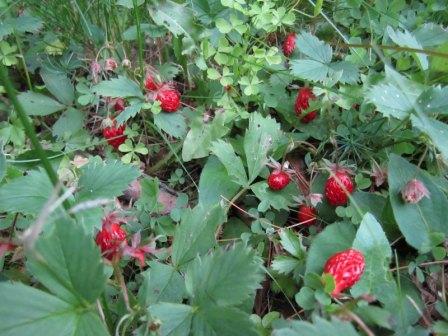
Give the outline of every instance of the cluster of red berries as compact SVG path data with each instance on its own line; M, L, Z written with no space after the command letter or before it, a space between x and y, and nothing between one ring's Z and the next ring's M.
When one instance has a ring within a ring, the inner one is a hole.
M161 108L164 112L174 112L178 110L181 104L181 97L180 93L169 85L165 83L157 83L151 75L147 75L145 82L145 88L149 91L154 91L155 95L155 100L159 100Z
M104 126L102 132L103 136L107 141L110 145L116 149L123 143L124 143L127 137L124 133L126 126L124 125L117 126L117 124L115 120L110 120L109 118L108 123L111 125Z

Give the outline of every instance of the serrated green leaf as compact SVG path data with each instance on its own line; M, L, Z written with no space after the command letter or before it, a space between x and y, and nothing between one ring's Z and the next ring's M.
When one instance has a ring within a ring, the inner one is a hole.
M446 224L446 210L448 207L448 201L445 195L433 181L433 179L426 173L397 155L391 154L389 162L388 171L389 193L395 219L408 244L423 252L429 252L432 247L432 235L439 233L448 234L448 227ZM422 181L430 193L430 198L424 197L418 204L410 204L403 201L401 194L401 190L410 180L415 178Z
M194 311L192 306L181 304L167 303L163 302L150 306L150 312L153 318L160 319L162 323L160 328L157 333L162 336L187 336L190 334L191 320L193 316Z
M155 125L164 131L168 134L176 138L180 138L186 135L186 128L187 128L184 115L180 113L161 113L154 115L154 121Z
M105 336L109 335L100 319L92 309L82 309L72 306L58 298L54 296L34 288L19 283L3 282L0 285L0 299L2 303L0 306L0 333L4 336L31 335L36 335L59 336L63 335L84 336Z
M222 199L224 197L229 200L234 196L239 189L239 185L232 180L224 166L215 156L210 156L207 161L202 170L199 182L199 203L206 207L219 203Z
M174 241L172 245L172 262L174 266L179 267L191 261L199 254L203 254L215 244L215 232L218 226L223 223L225 214L223 208L218 204L213 207L209 207L205 208L200 205L191 210L186 210L184 213L180 224L177 228L174 237Z
M78 223L66 219L55 222L54 230L48 232L37 241L35 250L29 253L27 266L35 277L47 288L61 299L74 305L84 306L88 303L93 303L103 291L106 283L106 279L101 258L100 252L91 236L86 234L83 229Z
M423 49L423 47L417 40L414 35L406 30L402 32L398 30L394 31L389 25L386 29L387 32L392 41L402 47L414 48L415 49ZM413 53L414 58L417 60L422 70L428 70L428 62L427 55L420 53Z
M286 275L291 274L299 267L303 264L301 261L295 258L287 256L279 255L274 258L271 265L272 269L281 274L282 274Z
M330 63L332 56L332 48L327 44L321 41L316 37L307 32L302 32L297 36L296 41L296 45L299 51L314 60L321 63Z
M392 256L392 252L389 243L381 226L375 218L370 213L366 213L357 231L355 239L352 246L363 253L366 266L363 274L360 280L351 290L352 295L356 297L363 294L371 294L376 293L377 284L389 281L386 279L388 273L390 260Z
M264 212L270 208L270 207L277 210L282 210L280 209L288 210L290 206L294 205L293 196L297 195L299 191L296 184L292 183L289 183L288 186L281 190L277 191L271 190L268 185L266 181L261 181L255 183L251 185L251 189L254 193L257 198L261 201L258 206L258 211Z
M141 110L144 104L143 102L140 102L127 106L115 119L118 125L124 124L124 123L138 114Z
M118 97L124 98L131 97L138 97L144 99L142 92L138 84L124 76L117 76L119 77L108 80L103 81L93 87L93 91L97 94L102 96L115 98Z
M448 86L443 87L432 87L426 90L418 97L417 102L421 111L428 114L433 113L437 114L444 115L448 114Z
M49 97L42 94L37 93L30 91L26 92L20 93L17 97L22 106L27 114L31 116L45 116L56 112L61 110L65 108L66 106Z
M84 120L85 114L74 108L69 108L62 114L53 126L53 130L52 131L53 135L59 138L69 137L77 132L83 128L84 124Z
M150 268L143 273L142 272L143 282L138 294L139 302L145 307L159 302L180 303L185 291L185 286L183 277L170 265L163 264L152 260L149 264Z
M330 322L320 317L316 317L314 323L307 322L301 321L288 321L287 326L274 330L272 335L279 336L317 336L315 335L324 336L334 336L338 335L351 336L359 336L354 327L348 322L343 321L333 318Z
M280 242L283 248L289 253L295 257L300 259L304 258L305 254L305 249L301 241L300 236L298 236L295 232L290 229L282 229L279 234L280 238Z
M231 144L223 141L224 140L219 140L212 143L211 148L212 153L222 162L226 169L229 175L233 178L234 182L238 183L239 185L244 186L248 184L245 168L244 167L241 158L236 155L234 150Z
M219 306L227 306L240 304L248 297L255 292L263 278L261 268L261 260L257 257L253 251L241 244L239 244L228 250L219 249L212 254L201 257L197 257L190 265L185 275L186 287L189 294L192 298L194 303L205 307L210 301Z
M207 306L197 312L196 312L192 322L192 335L199 336L257 336L258 334L255 329L255 326L250 319L248 314L238 309L231 307L219 307L212 305Z
M56 70L48 67L41 68L40 74L44 82L46 87L51 94L60 102L65 105L71 105L73 102L75 97L74 90L74 85L66 75L66 74Z
M0 212L19 212L23 214L36 214L40 212L47 201L50 197L53 191L53 187L47 175L41 171L31 171L28 175L17 178L6 184L0 187Z
M128 185L137 178L140 174L139 170L135 167L124 164L118 161L105 162L95 159L90 162L81 168L82 175L81 176L78 184L79 192L77 196L78 201L82 201L103 198L107 198L109 199L121 195Z
M442 122L435 119L430 118L426 115L422 113L417 113L417 115L412 115L411 117L412 125L427 135L432 141L437 148L441 153L445 160L448 160L448 125Z

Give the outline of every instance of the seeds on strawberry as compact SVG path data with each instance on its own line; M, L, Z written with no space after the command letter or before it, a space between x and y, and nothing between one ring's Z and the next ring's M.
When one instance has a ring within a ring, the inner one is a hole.
M325 195L330 205L335 206L341 206L346 204L348 200L348 196L353 192L354 188L354 184L350 176L346 170L342 169L334 171L334 175L329 177L326 182L325 187Z
M173 112L177 111L180 106L180 99L181 95L180 94L177 90L173 89L161 89L158 93L157 91L156 99L160 102L162 110L166 112Z
M284 188L289 184L290 180L290 176L285 171L279 170L274 170L269 176L267 182L268 182L268 186L273 190L280 190Z
M338 297L340 293L346 289L351 287L360 280L365 268L365 260L363 254L359 251L351 248L344 251L339 252L331 256L327 261L324 267L324 273L330 274L334 277L335 287L331 294L334 297Z
M310 226L315 224L316 222L316 209L313 207L309 206L305 204L301 204L298 209L298 222L304 226Z
M297 116L300 116L303 112L304 111L309 108L309 100L313 100L316 99L316 98L311 89L307 87L299 88L295 103L295 111ZM317 110L309 112L305 117L301 118L301 122L304 123L308 123L315 119L317 116L318 112Z
M121 125L117 127L116 124L115 120L113 120L111 125L103 128L102 134L109 144L115 148L116 150L123 143L124 143L127 137L127 136L123 135L126 128L126 126L125 125Z
M150 91L153 91L158 89L159 87L158 83L157 85L156 83L151 75L147 75L146 79L145 80L145 88Z
M114 259L114 257L119 256L120 252L120 248L122 244L126 239L126 231L121 227L119 223L108 223L108 225L103 224L102 229L98 233L95 240L97 245L99 246L104 257L110 260Z
M282 49L285 56L288 57L292 54L295 48L296 44L296 35L295 33L291 33L287 35L283 43Z

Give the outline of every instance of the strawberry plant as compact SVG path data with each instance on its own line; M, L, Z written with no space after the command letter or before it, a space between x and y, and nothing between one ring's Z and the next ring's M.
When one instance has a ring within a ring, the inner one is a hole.
M448 140L448 17L444 0L374 1L178 0L0 1L0 335L206 335L233 336L264 335L448 335L447 276Z

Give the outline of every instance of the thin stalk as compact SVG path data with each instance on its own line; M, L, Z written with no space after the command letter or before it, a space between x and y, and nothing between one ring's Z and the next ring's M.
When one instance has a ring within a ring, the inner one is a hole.
M133 0L134 13L136 22L137 33L138 49L138 57L141 76L140 77L140 82L141 86L143 86L144 74L143 51L143 40L141 32L140 20L138 7L137 4L137 0Z
M162 167L166 165L171 160L174 155L174 153L178 153L179 151L182 147L182 143L177 144L179 145L173 147L175 151L171 151L168 153L161 159L147 170L148 174L149 174L153 173L157 171Z
M56 188L59 184L59 180L57 175L50 163L38 139L34 129L27 116L15 93L15 90L9 77L7 70L4 65L0 65L0 79L4 86L8 96L15 108L17 115L25 129L25 132L29 138L38 156L42 162L42 164L50 180ZM64 208L68 211L70 208L70 204L67 199L63 203Z
M21 57L20 56L25 75L27 84L30 91L33 91L33 86L32 86L28 70L26 64L25 57L23 52L21 40L19 36L18 36L16 32L14 32L14 34L19 52Z

